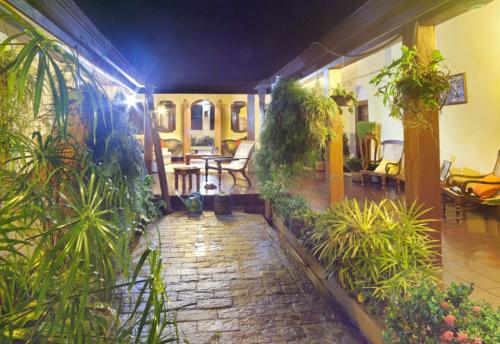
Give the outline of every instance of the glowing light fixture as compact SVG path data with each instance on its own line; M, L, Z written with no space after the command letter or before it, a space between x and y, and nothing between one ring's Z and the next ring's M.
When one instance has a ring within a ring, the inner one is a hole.
M140 101L136 93L131 93L127 95L125 99L125 103L127 106L127 108L136 108L137 103L141 102Z

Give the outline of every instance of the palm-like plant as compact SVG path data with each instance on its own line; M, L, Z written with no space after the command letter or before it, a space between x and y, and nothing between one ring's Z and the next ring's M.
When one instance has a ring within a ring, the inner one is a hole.
M384 200L379 204L366 201L362 206L355 200L348 200L333 207L317 218L315 230L311 233L310 239L314 246L314 251L329 273L347 290L362 300L366 295L381 301L387 301L405 293L410 288L423 279L435 280L436 269L433 264L433 241L429 236L431 229L426 226L427 220L420 219L426 212L414 204L408 206L404 203L397 203Z
M140 169L130 180L120 168L109 174L103 166L114 161L105 150L96 165L93 154L82 141L73 136L71 117L81 114L84 105L91 117L89 134L97 144L96 134L101 124L113 128L113 111L99 82L68 47L46 36L16 14L6 2L0 0L3 10L2 17L25 28L23 32L9 37L0 44L0 55L8 50L9 61L0 68L0 84L1 104L17 104L18 116L38 121L43 102L51 120L47 127L30 135L16 123L1 118L0 134L2 145L0 158L0 342L57 343L77 343L142 342L146 338L149 343L178 342L180 337L166 299L165 287L161 277L161 259L158 249L146 249L136 264L131 263L129 244L134 229L148 217L144 210L154 208L148 204L150 193L144 191L145 183ZM118 317L122 300L129 303L129 312ZM139 273L143 269L150 271L145 278ZM142 289L139 295L132 292L138 285ZM138 206L135 194L144 198ZM10 49L15 40L20 49ZM72 93L76 95L75 102L69 101ZM29 112L18 110L28 108Z

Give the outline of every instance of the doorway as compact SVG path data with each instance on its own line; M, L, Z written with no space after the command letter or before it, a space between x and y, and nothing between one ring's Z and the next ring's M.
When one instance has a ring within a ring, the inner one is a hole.
M360 158L361 156L360 146L359 142L360 143L358 135L356 128L357 127L357 123L361 121L369 121L368 105L368 101L366 100L362 100L364 101L358 101L356 105L355 114L355 128L354 130L356 150L355 149L356 155L356 157Z

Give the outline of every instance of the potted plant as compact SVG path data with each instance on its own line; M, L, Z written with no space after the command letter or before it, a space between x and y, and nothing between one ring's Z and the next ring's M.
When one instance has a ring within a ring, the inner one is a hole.
M353 113L354 111L354 106L357 100L355 93L346 89L339 83L332 89L332 93L330 96L335 102L339 107L348 107L349 112Z
M375 128L376 128L376 124L375 122L363 121L358 121L356 124L356 132L360 141L361 141L369 134L374 134Z
M325 148L318 150L318 152L315 163L316 171L319 172L324 172L325 170Z
M345 165L347 170L350 171L352 177L352 181L356 182L360 182L362 181L362 177L360 173L359 173L362 169L362 161L360 158L354 157L350 157L350 158L346 160Z
M430 61L424 64L419 61L419 57L416 49L402 46L402 56L398 59L394 60L391 64L383 68L370 82L378 87L377 94L383 96L383 104L390 106L390 116L394 118L406 121L413 126L417 126L421 125L428 126L428 122L425 114L431 111L440 110L444 104L445 95L450 91L450 73L447 67L443 63L444 59L440 52L436 50L432 53Z

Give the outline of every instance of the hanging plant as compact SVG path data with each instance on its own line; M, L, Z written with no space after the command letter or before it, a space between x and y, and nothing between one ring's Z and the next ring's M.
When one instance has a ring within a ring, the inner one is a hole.
M383 68L378 75L377 75L369 82L378 87L377 95L383 95L383 103L390 106L390 116L397 119L402 120L413 126L428 126L428 121L426 118L426 113L441 109L444 103L444 96L450 91L450 72L443 63L444 59L440 52L436 49L432 54L429 63L425 64L419 62L418 54L415 48L409 48L402 45L402 56L398 59L394 60L391 64Z
M348 107L349 112L354 113L354 107L357 101L357 98L354 92L346 90L341 84L337 84L332 90L332 92L330 96L335 102L339 108L340 113L342 114L341 107Z
M290 179L299 176L306 166L313 166L321 151L325 149L327 141L333 136L333 120L338 111L336 104L328 97L324 96L321 91L315 89L309 90L302 87L298 81L281 78L273 88L272 95L272 100L266 112L266 117L263 131L261 135L261 145L255 156L255 165L259 182L263 183L271 179L272 171L278 169L285 170Z

